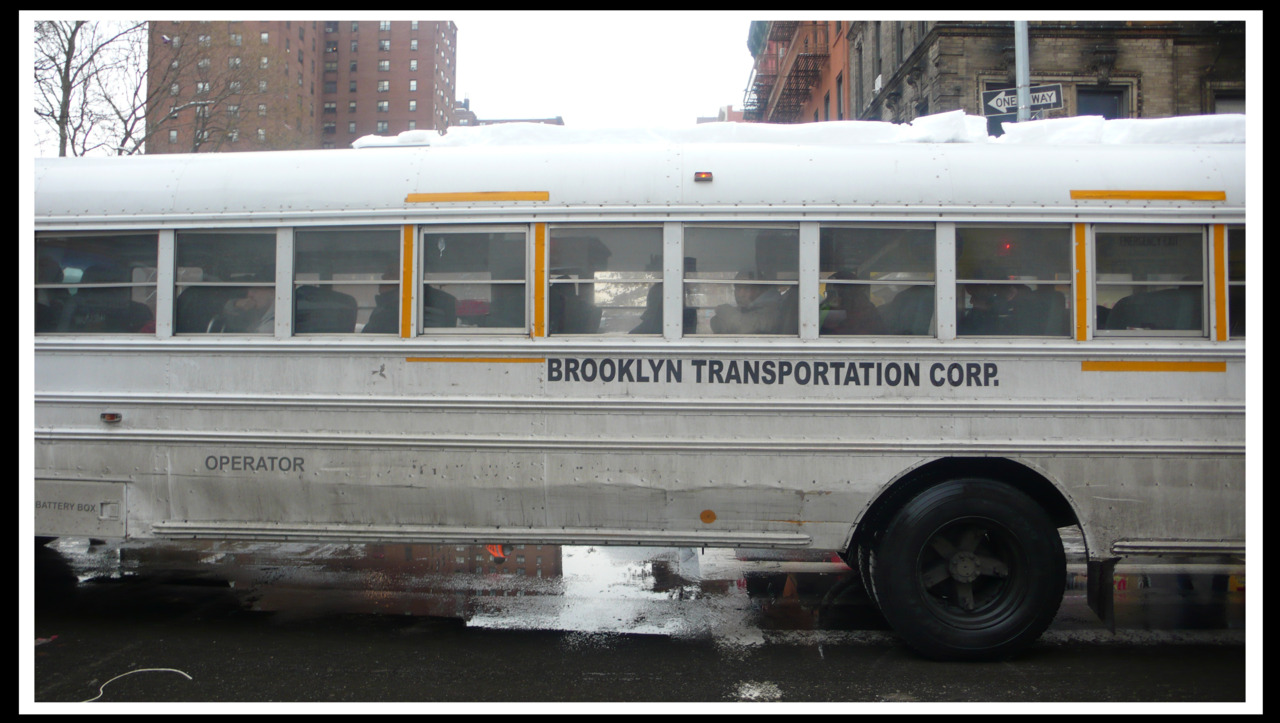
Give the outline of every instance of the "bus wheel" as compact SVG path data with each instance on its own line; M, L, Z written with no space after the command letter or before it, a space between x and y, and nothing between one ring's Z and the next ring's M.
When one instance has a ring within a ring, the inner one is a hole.
M1065 558L1060 537L1046 513L1031 498L1007 485L986 478L954 479L928 489L906 503L886 529L872 557L872 579L879 608L896 632L921 654L939 660L988 660L1008 657L1038 638L1055 617L1065 588Z

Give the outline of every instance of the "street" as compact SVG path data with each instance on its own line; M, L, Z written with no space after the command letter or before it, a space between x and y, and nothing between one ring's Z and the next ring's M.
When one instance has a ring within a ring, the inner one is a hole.
M1071 582L1054 625L1031 650L1008 662L949 665L923 660L895 638L856 587L842 563L820 553L632 548L522 547L498 564L480 546L264 545L216 542L185 546L92 546L81 539L38 550L35 619L34 699L38 702L566 702L622 703L705 702L1243 703L1247 698L1243 591L1243 580L1210 575L1117 576L1117 633L1108 632L1085 606L1083 581Z

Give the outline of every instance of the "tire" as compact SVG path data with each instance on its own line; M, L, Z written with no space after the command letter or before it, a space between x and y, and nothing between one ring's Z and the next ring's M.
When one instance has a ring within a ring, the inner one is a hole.
M1044 510L1028 496L1008 485L986 478L954 479L929 488L907 502L893 519L870 557L873 594L890 625L916 652L937 660L991 660L1009 658L1039 637L1052 621L1060 606L1065 586L1065 558L1060 537Z

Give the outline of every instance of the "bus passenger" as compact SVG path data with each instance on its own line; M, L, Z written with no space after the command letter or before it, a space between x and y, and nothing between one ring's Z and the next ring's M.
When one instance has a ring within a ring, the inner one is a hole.
M734 334L784 333L785 313L782 295L777 286L753 284L734 284L735 305L723 304L716 307L715 314L709 323L715 333ZM736 280L758 280L760 275L753 271L746 270L737 273Z
M240 333L274 333L275 286L251 286L245 288L244 295L227 301L219 315L210 322L209 332ZM274 273L260 272L252 276L250 280L255 282L274 281Z
M957 333L961 335L997 335L1014 333L1011 323L1016 301L1025 293L1030 293L1028 287L1020 285L992 284L968 284L964 287L970 302L970 308L966 309L958 320Z
M39 333L57 330L63 309L70 297L66 290L61 288L36 288L36 312L35 331ZM42 255L37 261L36 284L55 284L63 282L64 273L60 264L52 258Z
M870 300L868 287L864 285L840 284L833 284L828 287L827 296L824 305L824 313L820 333L826 335L864 335L885 333L885 325L874 303ZM847 271L841 271L832 275L832 280L857 280L857 274Z
M399 331L399 303L400 299L398 283L379 284L374 308L362 329L362 333L395 333ZM399 281L399 269L392 269L383 273L382 281Z

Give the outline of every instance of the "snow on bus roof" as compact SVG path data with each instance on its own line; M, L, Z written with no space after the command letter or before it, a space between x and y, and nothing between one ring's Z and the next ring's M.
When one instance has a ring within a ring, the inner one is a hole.
M394 136L363 136L352 143L353 148L424 146L442 147L589 144L761 143L811 145L891 144L896 143L969 143L1062 145L1069 144L1138 144L1243 143L1245 139L1245 118L1242 114L1106 120L1097 115L1003 124L1004 136L987 136L987 119L954 111L919 118L905 124L876 121L840 121L802 124L708 123L680 129L581 129L536 123L507 123L484 126L450 127L444 135L428 130L407 131Z

